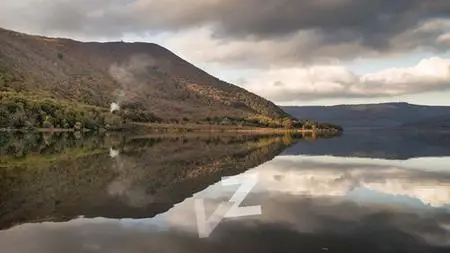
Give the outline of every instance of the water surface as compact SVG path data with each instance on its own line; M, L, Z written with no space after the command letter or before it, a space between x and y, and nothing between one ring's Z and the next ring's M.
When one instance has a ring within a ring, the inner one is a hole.
M342 137L329 139L300 138L289 136L219 136L215 135L159 136L95 136L41 135L1 136L0 181L0 245L3 252L11 253L98 252L359 252L450 252L450 146L448 136L436 136L360 133L348 133ZM261 214L231 218L222 218L232 205L229 201L238 192L246 194L241 206L261 206ZM208 236L199 237L199 218L202 211L206 219L220 217L220 221ZM256 181L246 191L241 184L231 185L223 183L235 180L248 184L248 178ZM198 206L200 199L203 209Z

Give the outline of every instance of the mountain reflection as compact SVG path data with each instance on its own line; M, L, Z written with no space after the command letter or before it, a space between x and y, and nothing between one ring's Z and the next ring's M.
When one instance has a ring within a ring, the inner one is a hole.
M88 157L79 156L66 164L77 164L73 171L51 180L51 172L42 168L27 178L28 168L21 163L22 174L13 169L16 180L6 195L2 195L2 221L10 226L13 221L29 222L35 219L56 218L57 222L26 223L0 231L0 243L3 252L25 253L90 252L166 252L170 253L249 252L338 252L346 253L375 252L450 252L450 172L446 167L450 159L437 153L435 157L421 157L408 160L330 156L326 153L291 155L279 153L292 144L313 146L319 143L339 143L339 139L308 141L282 136L230 136L226 137L202 136L203 137L138 138L116 141L109 141L102 152L95 152L95 161L75 162L82 161ZM251 175L257 175L257 182L240 206L261 206L263 214L236 218L224 218L207 238L199 239L195 201L201 199L205 202L206 217L210 217L221 203L229 201L239 187L224 185L219 181L223 175L229 175L231 179ZM41 191L33 195L29 188ZM55 183L54 190L45 190ZM56 161L54 167L62 161ZM57 206L56 199L61 201Z
M68 220L79 216L90 217L132 218L151 217L167 210L175 204L219 180L224 176L237 174L273 158L289 145L296 141L292 136L217 136L211 135L189 136L153 136L133 137L113 136L72 136L68 134L36 135L3 136L4 143L0 163L0 198L2 205L0 209L0 227L6 227L24 222L48 220L57 221Z
M340 138L326 139L320 139L314 143L302 142L286 150L283 154L292 155L326 155L352 157L376 158L389 159L404 160L417 157L427 157L450 156L450 133L418 133L414 132L384 131L377 131L365 131L345 132Z

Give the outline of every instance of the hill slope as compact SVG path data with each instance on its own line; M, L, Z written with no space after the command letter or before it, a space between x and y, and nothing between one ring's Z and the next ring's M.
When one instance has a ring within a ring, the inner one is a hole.
M428 106L416 105L405 103L386 103L382 104L345 105L331 106L326 106L282 107L285 111L298 118L306 118L321 121L333 122L342 126L347 129L352 128L381 128L396 127L433 117L437 119L441 116L446 115L450 115L450 107L440 106Z
M259 117L279 118L287 116L281 109L269 101L238 87L220 80L195 67L164 48L155 44L114 42L108 43L86 43L65 39L57 39L27 35L7 30L0 29L0 91L17 92L42 96L65 101L70 101L108 109L114 101L122 106L133 105L143 111L147 111L166 121L175 120L203 120L208 117L238 117L242 118Z

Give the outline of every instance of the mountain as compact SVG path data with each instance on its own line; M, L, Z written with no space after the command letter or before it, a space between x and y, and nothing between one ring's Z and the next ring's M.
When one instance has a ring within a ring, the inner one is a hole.
M365 128L389 128L403 126L415 122L428 119L428 124L431 124L431 121L439 122L441 117L450 116L450 107L442 106L427 106L404 103L384 103L380 104L343 105L333 106L290 106L282 107L285 111L298 118L306 118L316 120L336 123L346 129Z
M95 109L104 112L108 111L113 102L124 108L128 106L138 112L139 115L150 114L152 116L143 119L159 119L163 121L199 121L207 118L222 117L248 118L257 117L276 119L289 116L277 106L271 102L232 84L219 80L177 56L165 48L155 44L143 43L108 42L109 43L81 42L72 40L28 35L0 28L0 90L3 94L2 101L8 99L12 102L7 106L10 114L14 114L29 109L39 111L40 107L33 107L39 99L48 99L49 107L56 107L60 114L67 114L67 110L75 106L87 112L79 113L79 117ZM41 109L47 114L41 114L39 119L33 119L43 125L46 117L50 117L50 121L55 121L55 113ZM10 110L20 100L32 99L32 107L29 102ZM4 121L8 120L5 109L1 114ZM63 122L49 122L55 124L63 125ZM23 118L27 119L31 116L26 114ZM26 124L20 121L18 125Z

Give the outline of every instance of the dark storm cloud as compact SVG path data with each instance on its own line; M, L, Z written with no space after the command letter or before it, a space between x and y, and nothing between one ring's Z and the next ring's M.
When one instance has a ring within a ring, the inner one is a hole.
M261 37L286 35L304 29L318 29L329 32L342 31L347 31L343 37L353 39L363 35L362 39L372 37L381 39L391 34L404 31L420 21L438 13L433 6L427 6L426 1L412 0L400 0L396 1L386 0L327 0L305 1L292 0L272 1L248 0L250 1L224 1L227 12L222 18L220 25L224 31L223 36L233 36L240 35L245 36L249 34ZM345 38L328 38L328 42L333 43L340 41Z
M280 58L292 58L307 61L325 55L338 58L353 57L368 51L379 52L402 50L411 50L423 45L442 50L448 49L448 45L436 44L436 37L442 33L442 29L420 31L414 30L422 23L434 18L447 18L450 11L450 1L444 0L316 0L244 0L187 0L182 2L173 0L158 1L154 0L100 0L92 1L46 0L42 1L26 0L22 4L6 3L0 12L0 26L4 26L54 34L64 34L87 38L119 38L127 34L135 34L156 33L162 31L175 31L202 26L210 26L213 38L223 41L234 41L247 40L280 42L286 40L292 40L291 49L288 53L281 53ZM291 38L300 32L309 32L315 35L307 45ZM260 52L267 54L278 54L279 49L274 48L274 52ZM350 44L342 54L343 44ZM296 54L290 54L294 48L298 48ZM244 54L242 58L248 57Z

